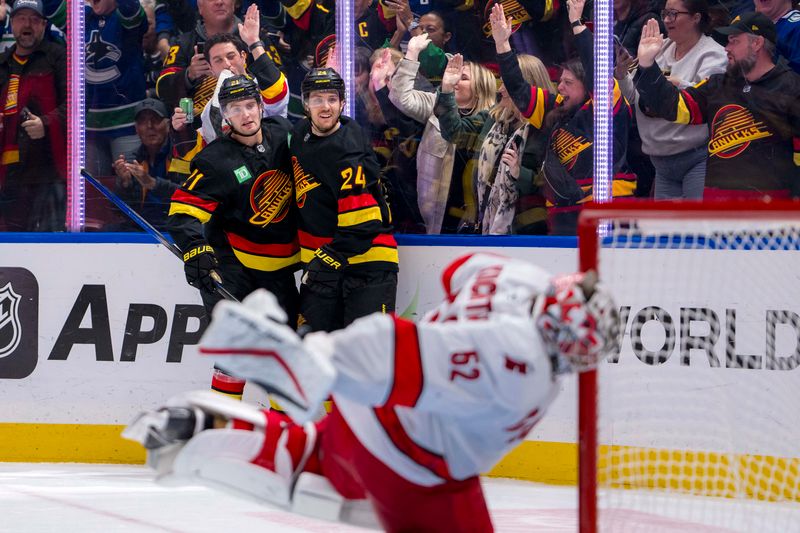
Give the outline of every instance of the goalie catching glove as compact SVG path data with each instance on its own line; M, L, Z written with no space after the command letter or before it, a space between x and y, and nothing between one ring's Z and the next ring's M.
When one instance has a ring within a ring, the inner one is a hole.
M211 246L205 243L200 243L190 247L185 251L183 255L185 276L189 285L213 293L216 289L213 276L220 277L215 271L219 264L213 249Z
M280 307L274 295L262 288L250 294L242 303L222 301L214 308L213 317L200 342L200 353L214 356L215 366L232 375L254 382L270 393L279 397L282 408L296 423L304 423L322 414L322 403L328 396L337 373L329 359L333 349L332 342L323 335L310 334L303 340L286 323L286 314Z
M565 360L572 369L578 372L595 368L600 358L611 350L618 338L619 326L618 315L614 301L602 286L598 285L594 271L585 274L581 273L554 277L544 296L538 299L537 323L550 355Z

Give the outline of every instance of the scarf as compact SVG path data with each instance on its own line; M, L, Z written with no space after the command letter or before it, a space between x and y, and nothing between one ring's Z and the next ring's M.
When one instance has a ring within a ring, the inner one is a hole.
M521 160L529 129L526 122L509 135L507 131L512 127L507 123L495 122L486 136L481 147L477 168L478 222L482 234L497 235L511 234L515 211L515 207L519 194L516 184L518 178L513 176L508 165L501 161L501 157L506 148L515 147Z
M2 143L0 171L0 183L4 182L8 166L38 155L30 152L32 141L25 136L25 146L19 147L21 116L22 109L28 108L30 112L45 120L46 133L45 138L49 143L52 155L52 160L59 175L62 179L66 178L67 145L64 133L64 126L59 115L55 76L52 72L27 73L24 66L34 58L28 57L9 78L9 82L0 91L0 139Z

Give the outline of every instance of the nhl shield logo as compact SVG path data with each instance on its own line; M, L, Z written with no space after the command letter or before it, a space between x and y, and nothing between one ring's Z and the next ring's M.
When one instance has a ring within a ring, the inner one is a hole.
M4 357L14 352L19 345L22 334L22 329L19 317L19 303L22 297L15 292L10 282L8 282L0 290L0 358Z
M32 374L38 362L38 313L39 287L35 276L29 270L19 267L0 267L0 380L9 379L22 379Z

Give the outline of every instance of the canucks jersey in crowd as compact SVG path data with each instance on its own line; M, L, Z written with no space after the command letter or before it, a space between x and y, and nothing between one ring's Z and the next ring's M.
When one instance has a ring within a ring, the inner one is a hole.
M134 134L134 109L137 103L145 98L145 80L142 57L142 38L147 29L147 20L143 9L137 0L118 0L116 10L107 15L96 15L88 4L85 8L86 23L85 38L86 83L86 130L116 137Z
M782 17L775 22L775 26L777 34L777 50L779 55L787 59L789 67L800 75L800 10L790 10Z

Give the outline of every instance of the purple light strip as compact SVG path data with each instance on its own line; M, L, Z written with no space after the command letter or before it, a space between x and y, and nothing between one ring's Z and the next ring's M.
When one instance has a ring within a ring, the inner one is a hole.
M343 113L355 120L355 106L350 104L355 102L356 95L354 78L355 34L354 0L337 0L335 16L336 20L336 52L339 56L341 68L340 74L345 82L346 94L346 104Z
M85 139L84 40L85 22L83 2L71 0L67 2L67 40L68 44L67 55L67 144L68 148L67 163L67 205L66 222L67 230L71 232L81 232L85 224L85 183L80 173L85 161Z
M608 202L611 198L611 183L613 172L613 11L613 3L609 0L594 3L594 91L593 95L594 137L593 149L594 165L594 180L593 189L595 202Z

